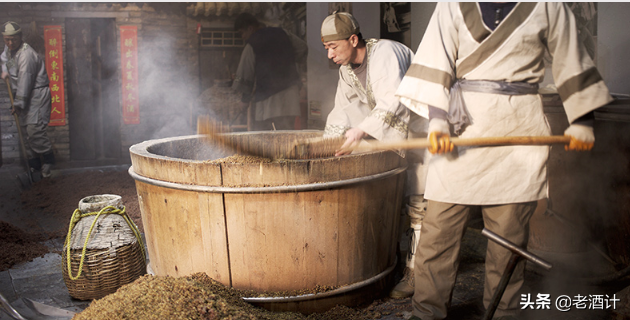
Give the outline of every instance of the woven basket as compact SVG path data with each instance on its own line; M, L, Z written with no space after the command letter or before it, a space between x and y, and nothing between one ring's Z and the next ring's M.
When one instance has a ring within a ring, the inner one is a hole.
M130 227L124 216L116 213L104 213L98 216L94 215L82 217L73 227L66 240L62 256L62 268L64 281L71 296L76 299L85 300L98 299L115 292L119 287L132 282L146 272L146 263L141 240L137 239L135 235L130 236L137 227L132 222ZM111 206L124 209L120 196L112 195L100 195L83 198L79 204L80 213L98 212L104 208ZM80 270L80 276L73 280L68 272L68 245L70 249L70 263L72 277L76 277ZM85 240L89 233L89 239L84 250ZM81 262L83 253L85 249L82 267Z
M66 260L67 256L65 249L62 256L64 262L63 273L63 277L70 294L74 299L85 300L98 299L115 292L119 288L124 285L132 282L145 273L146 268L140 247L136 241L136 243L117 248L116 255L112 258L107 249L95 250L87 250L84 262L81 276L76 280L71 280L68 275ZM71 267L75 275L79 267L82 250L71 249Z

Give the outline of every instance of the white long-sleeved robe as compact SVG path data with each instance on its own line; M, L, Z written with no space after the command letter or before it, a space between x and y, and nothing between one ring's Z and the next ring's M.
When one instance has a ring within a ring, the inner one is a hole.
M399 84L410 65L414 55L410 49L398 42L387 40L367 39L366 44L367 51L366 55L367 63L366 87L364 87L349 65L341 66L339 71L340 75L335 98L334 108L328 115L323 137L334 137L343 136L346 131L354 127L359 128L374 138L381 141L393 141L407 138L410 130L414 132L413 137L426 137L426 121L419 119L410 123L410 112L394 95ZM408 181L407 194L424 194L425 170L423 163L424 150L416 150L408 152Z
M397 140L406 138L408 134L409 116L409 110L402 104L394 94L413 58L413 52L402 44L388 40L368 39L366 43L367 51L366 55L367 67L366 87L365 89L349 65L341 66L339 72L340 76L335 97L334 107L328 116L324 136L329 137L342 136L349 128L357 127L376 139L381 140Z
M457 79L539 83L544 79L544 56L546 50L553 57L552 73L570 122L612 100L607 88L586 51L579 42L573 14L563 3L519 3L493 32L484 25L478 3L438 3L418 50L427 54L417 55L396 93L404 104L420 115L428 117L428 104L448 112L450 87ZM547 197L546 163L550 148L546 146L507 146L503 147L459 147L450 155L432 157L429 166L425 198L448 203L489 205L533 201ZM504 136L549 136L550 132L539 94L513 96L471 92L463 92L466 107L472 118L472 124L461 134L461 138Z

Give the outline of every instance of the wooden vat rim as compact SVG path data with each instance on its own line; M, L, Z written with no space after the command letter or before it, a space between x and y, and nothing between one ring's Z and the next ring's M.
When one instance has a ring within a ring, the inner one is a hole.
M138 174L133 170L133 166L130 166L128 172L134 180L161 187L186 191L217 193L285 193L292 192L313 191L337 188L360 183L387 178L401 173L407 170L407 166L403 166L384 172L371 175L343 180L337 180L328 182L278 186L258 187L234 187L212 186L195 185L178 183L159 180L142 176Z
M205 160L198 160L183 158L179 158L167 156L150 152L148 148L160 144L184 140L199 139L203 137L203 135L197 134L191 135L147 140L140 142L129 147L129 152L145 158L149 158L188 163L194 163L208 165L220 166L220 163L210 163ZM257 134L270 134L291 133L298 130L277 130L275 131L254 131L229 133L230 136L241 136ZM300 133L313 133L324 132L320 130L299 130ZM306 162L311 161L314 159L291 159L290 162ZM383 151L373 151L368 153L378 153Z
M148 148L154 145L176 141L193 139L202 137L202 135L196 134L195 135L191 135L175 137L171 137L156 139L147 140L133 145L129 147L130 154L135 154L142 157L147 158L181 162L188 163L204 163L204 160L196 160L192 159L180 158L171 157L149 152Z
M221 163L212 163L207 160L200 160L172 157L150 152L148 149L153 146L165 143L172 143L176 141L196 139L200 139L204 136L199 134L193 134L195 135L180 136L146 140L130 146L129 149L131 155L136 155L144 158L170 161L174 161L186 163L210 165L219 167ZM230 136L241 136L257 134L269 134L292 133L297 131L301 133L313 133L324 132L320 130L277 130L275 131L254 131L229 133ZM314 159L291 159L285 161L296 162L310 162L321 159L318 158ZM379 150L381 151L372 151L362 152L359 154L376 154L395 151Z
M206 148L198 143L204 143L198 134L178 137L149 140L130 146L130 154L135 173L147 178L187 185L198 185L212 187L264 187L321 183L354 178L384 172L405 165L405 160L393 151L374 151L336 157L326 157L307 159L295 159L266 163L247 163L213 162L205 159L213 159L226 153L222 151L218 154L210 147ZM251 140L255 142L254 146L277 140L284 145L287 141L304 134L308 135L313 133L289 131L290 136L283 136L284 132L265 133L260 137L257 132L248 132L244 140ZM270 148L264 147L256 152L267 152L273 149L273 144ZM245 133L237 133L235 137L245 137ZM251 142L245 143L247 149Z

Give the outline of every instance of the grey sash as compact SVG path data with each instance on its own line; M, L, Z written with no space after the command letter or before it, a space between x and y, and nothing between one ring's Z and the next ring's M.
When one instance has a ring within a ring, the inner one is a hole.
M450 94L450 103L449 107L448 120L454 127L454 133L459 135L464 131L466 127L472 123L471 117L468 112L461 92L464 91L496 94L509 95L515 95L538 94L538 83L514 82L495 81L483 80L472 80L460 79L451 87Z

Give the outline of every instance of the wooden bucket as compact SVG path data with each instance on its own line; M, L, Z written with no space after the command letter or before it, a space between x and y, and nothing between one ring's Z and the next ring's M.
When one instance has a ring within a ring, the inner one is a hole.
M199 136L185 136L141 142L130 148L132 163L129 173L135 179L150 260L150 267L157 276L183 276L202 271L219 282L235 288L262 291L286 291L310 289L319 286L350 287L356 283L366 283L391 271L396 262L396 244L399 213L404 192L405 161L393 152L373 152L339 157L260 163L212 163L207 161L234 154L201 141ZM296 138L306 138L321 135L318 131L274 131L228 134L242 145L271 150L281 144L291 143Z

